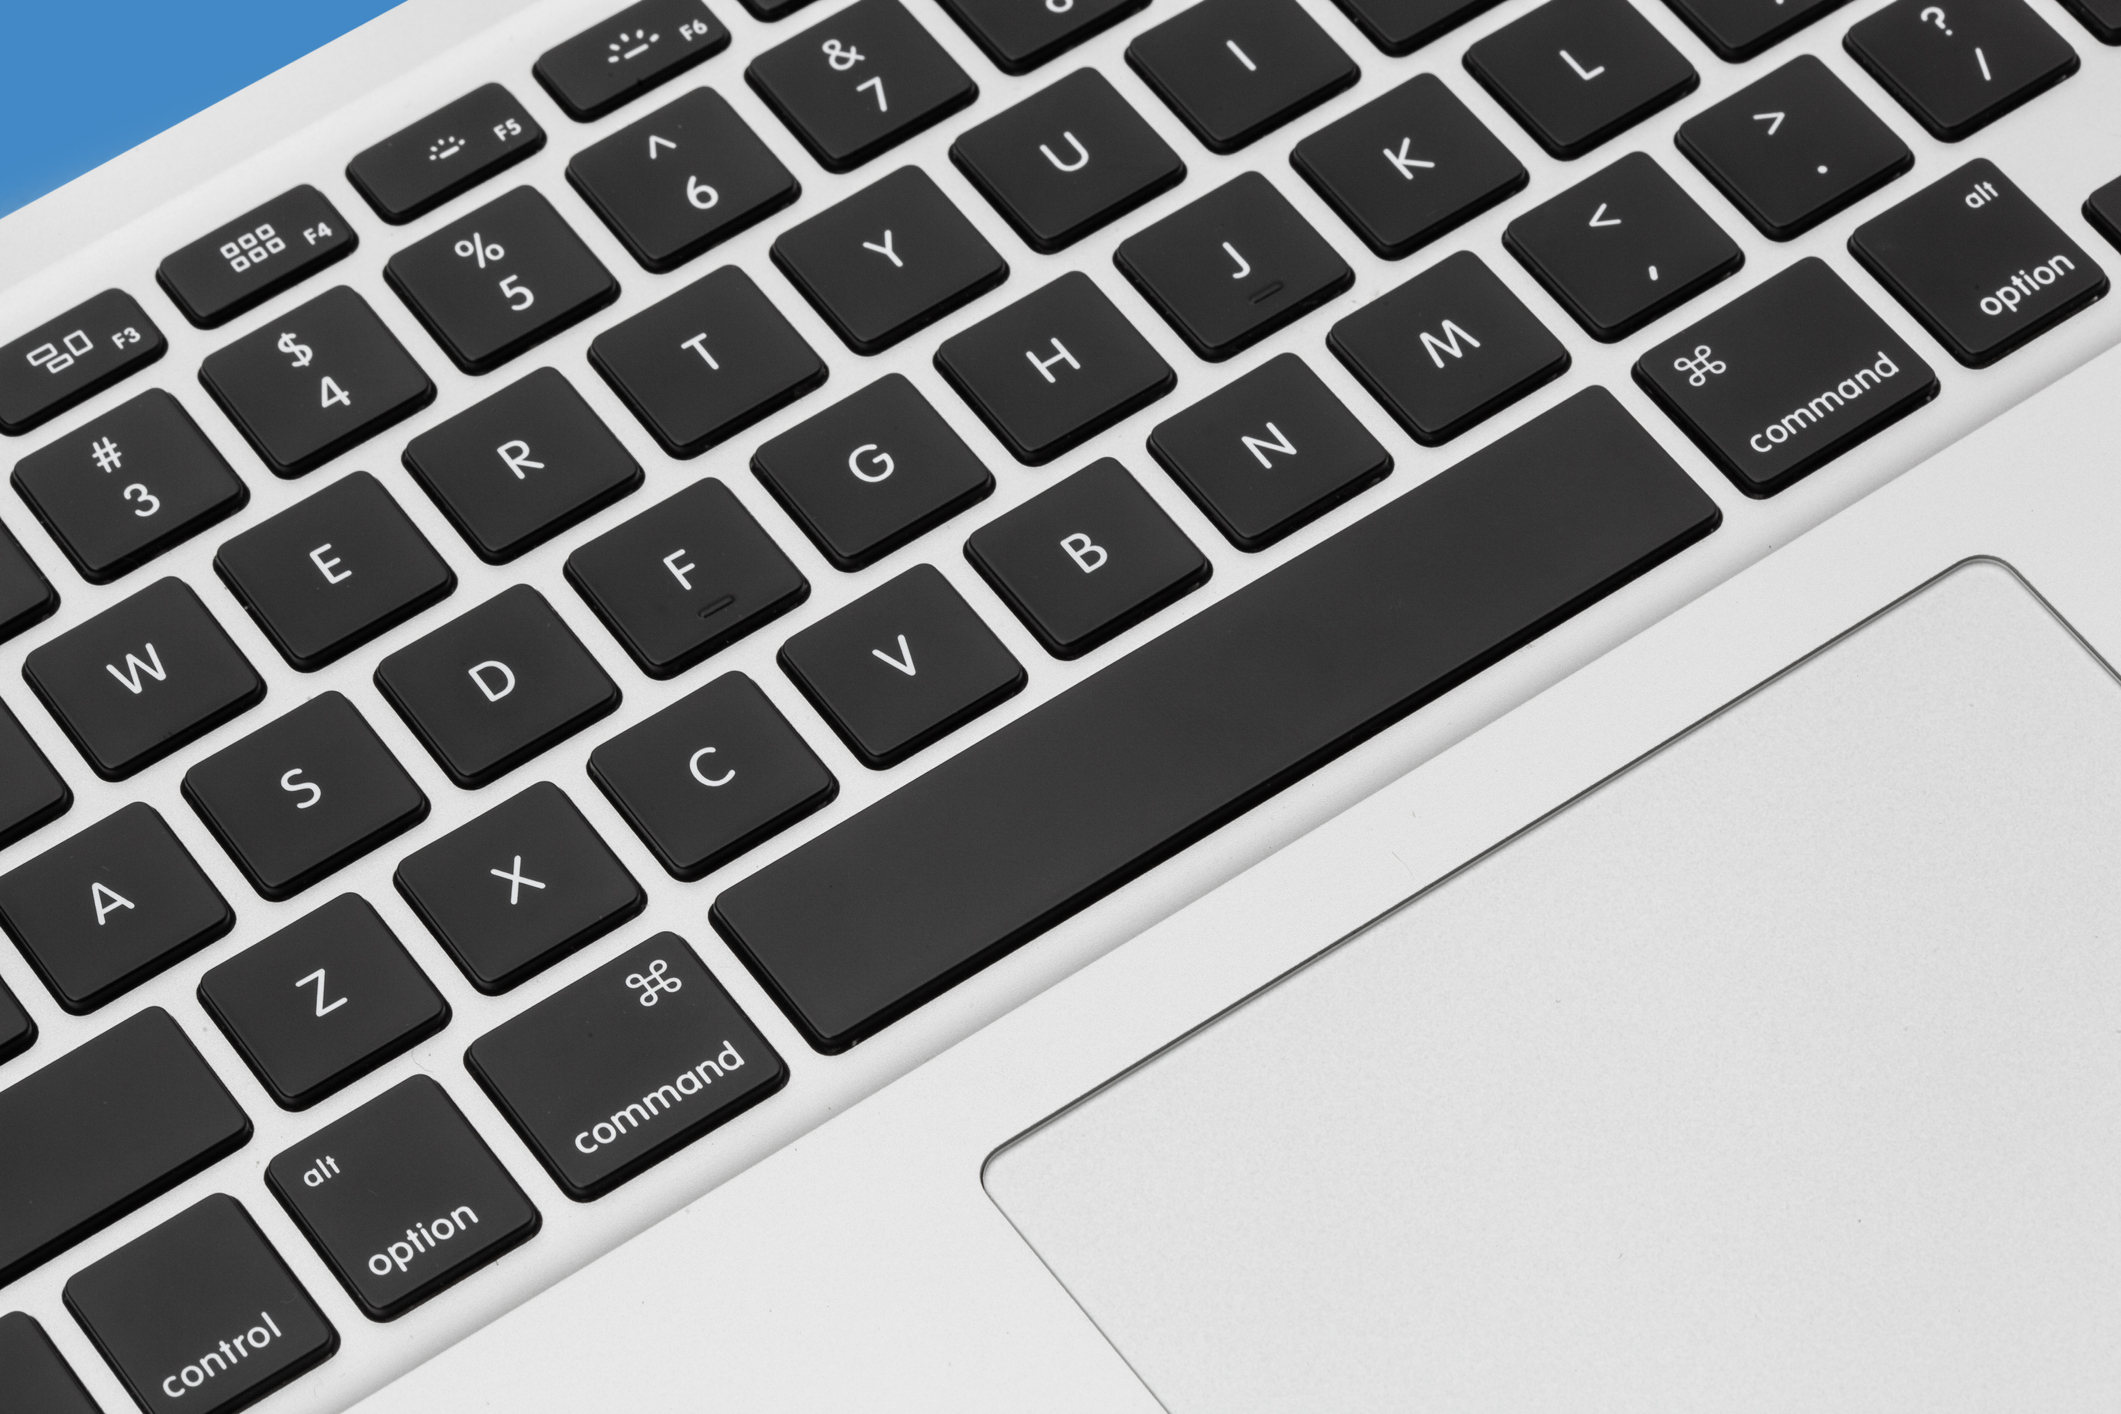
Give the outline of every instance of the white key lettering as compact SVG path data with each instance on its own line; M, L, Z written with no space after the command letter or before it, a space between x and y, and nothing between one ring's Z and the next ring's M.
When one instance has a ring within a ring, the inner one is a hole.
M320 787L313 782L301 780L302 768L298 767L285 772L279 780L280 789L290 793L309 792L308 798L296 803L297 810L305 810L314 806L322 799L323 793Z
M488 870L490 874L509 883L509 902L512 907L518 902L521 888L526 887L541 890L547 888L544 883L530 878L522 873L522 856L515 855L509 870L494 868Z
M1057 170L1065 173L1079 170L1087 164L1090 155L1071 131L1064 130L1062 137L1074 150L1075 156L1073 162L1063 162L1048 145L1042 143L1039 150Z
M513 439L494 450L510 472L519 480L526 479L524 473L525 469L545 470L545 464L532 459L530 446L522 439Z
M468 669L468 675L489 702L497 702L512 693L516 685L516 677L506 663L488 659ZM489 681L489 673L498 675L493 681Z
M719 775L711 778L703 771L701 762L703 757L716 754L716 748L709 746L698 749L691 757L689 763L690 774L702 784L711 788L718 788L727 784L734 779L736 773L732 770L728 770Z
M334 573L343 562L338 557L326 558L334 547L330 542L311 550L308 557L329 584L337 584L351 577L352 571Z
M327 1015L345 1005L348 999L344 996L327 1002L327 981L325 969L318 969L302 978L294 984L298 990L313 985L316 993L315 1004L315 1015L320 1018ZM331 1172L336 1173L337 1167L334 1162Z
M1410 155L1411 138L1403 137L1397 153L1390 148L1382 149L1383 155L1402 178L1412 181L1415 168L1433 169L1436 163L1415 158Z
M702 358L710 369L719 371L719 364L705 346L706 333L698 333L682 343L679 347L693 350Z
M131 910L136 907L132 902L99 882L92 882L92 903L94 907L98 926L103 926L109 914L120 908Z
M1297 450L1273 421L1268 421L1265 430L1272 435L1272 440L1241 435L1241 444L1259 463L1264 469L1272 467L1268 452L1277 452L1285 456L1294 456Z
M144 685L141 679L142 673L158 682L166 681L166 674L154 645L150 642L143 646L148 659L144 662L129 651L125 658L125 669L122 673L116 665L106 664L106 670L133 694L138 696L143 690Z
M1054 365L1064 362L1070 367L1079 371L1081 366L1074 357L1056 337L1050 340L1055 351L1054 357L1041 361L1033 351L1026 351L1025 356L1042 377L1051 385L1057 381L1051 370Z
M1440 329L1441 338L1424 331L1420 335L1422 346L1439 370L1445 367L1443 355L1446 351L1455 359L1463 359L1464 353L1460 346L1461 339L1467 347L1480 348L1479 340L1447 318Z
M866 241L861 243L862 248L880 254L889 259L895 268L903 268L903 262L893 248L893 232L888 229L884 232L882 245Z
M868 443L858 447L851 452L848 459L848 469L858 480L872 484L880 482L890 477L895 469L894 459L879 448L878 444ZM872 470L865 470L861 464L863 454L872 454Z
M685 549L681 548L662 558L661 562L670 572L684 590L689 592L692 586L687 576L688 572L695 570L697 565L688 562L681 565L676 563L688 553Z
M881 649L872 649L872 655L889 666L910 677L916 675L916 670L906 637L901 634L896 637L900 656L895 658Z
M1109 554L1105 548L1094 543L1088 535L1079 532L1063 537L1059 545L1083 573L1089 574L1102 567L1109 559Z

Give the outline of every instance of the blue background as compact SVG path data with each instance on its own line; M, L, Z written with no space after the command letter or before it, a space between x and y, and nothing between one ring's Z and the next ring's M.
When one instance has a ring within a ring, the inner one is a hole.
M19 207L395 6L391 0L0 0L0 215Z

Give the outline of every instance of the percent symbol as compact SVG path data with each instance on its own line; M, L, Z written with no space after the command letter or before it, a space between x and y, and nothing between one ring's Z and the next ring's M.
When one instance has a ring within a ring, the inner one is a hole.
M473 258L482 269L491 261L497 261L503 258L505 253L502 247L496 243L485 243L478 232L473 232L469 238L460 240L454 244L454 252L461 258Z

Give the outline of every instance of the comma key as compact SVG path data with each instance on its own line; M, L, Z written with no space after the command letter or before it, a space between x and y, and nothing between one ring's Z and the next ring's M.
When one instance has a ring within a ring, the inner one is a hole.
M1746 494L1757 497L1772 495L1915 410L1938 394L1939 382L1931 367L1819 259L1807 257L1644 355L1635 367L1636 379Z
M468 1067L566 1194L580 1202L599 1197L777 1092L787 1081L786 1065L680 937L667 932L654 936L474 1042L465 1055Z

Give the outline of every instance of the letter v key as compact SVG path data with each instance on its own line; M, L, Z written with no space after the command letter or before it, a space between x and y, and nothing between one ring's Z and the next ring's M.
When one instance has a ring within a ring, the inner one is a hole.
M910 677L916 675L916 670L905 634L901 634L896 637L900 656L895 658L881 649L871 649L872 655L886 664Z

